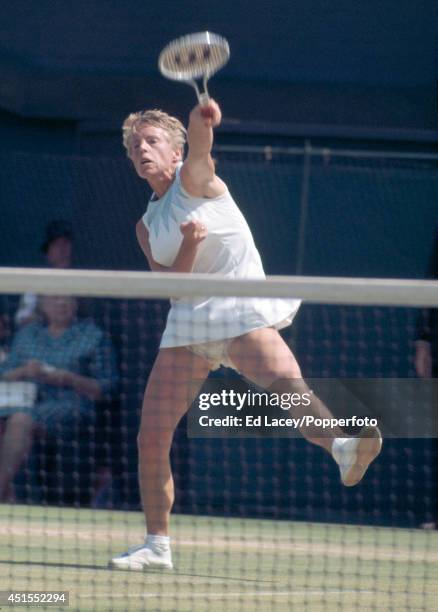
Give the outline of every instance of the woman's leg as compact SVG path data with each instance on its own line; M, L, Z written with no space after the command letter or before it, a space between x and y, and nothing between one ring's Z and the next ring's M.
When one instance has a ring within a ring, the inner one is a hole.
M0 501L6 501L10 493L10 486L18 470L26 458L31 448L33 437L34 424L30 415L18 412L9 417L3 430L3 434L1 438L0 455Z
M236 339L232 344L229 350L229 356L241 373L254 382L275 393L297 393L301 396L305 393L310 393L311 401L310 405L300 404L290 409L291 416L298 418L309 415L319 419L332 419L333 415L325 405L310 389L302 377L299 366L293 354L276 329L264 328L250 332ZM345 435L338 426L324 431L324 436L321 436L321 428L311 424L300 428L301 434L311 442L320 446L330 452L334 437L341 437Z
M265 328L251 332L236 339L231 345L228 352L230 358L242 374L272 392L279 393L297 393L301 395L309 392L312 399L309 405L300 404L290 409L291 417L300 418L308 415L320 419L333 419L332 414L320 399L311 391L306 383L301 377L300 369L294 356L277 331L271 328ZM347 486L353 486L361 480L369 465L380 452L382 441L379 430L375 427L363 428L358 437L350 438L337 426L324 430L324 436L321 436L321 428L311 424L300 427L300 433L311 442L325 448L334 458L340 467L342 482Z
M175 429L197 394L209 372L209 368L206 361L185 348L177 348L161 349L149 378L144 397L140 429L138 437L139 459L139 482L142 502L145 515L148 535L167 535L170 511L174 500L174 488L170 465L169 454Z

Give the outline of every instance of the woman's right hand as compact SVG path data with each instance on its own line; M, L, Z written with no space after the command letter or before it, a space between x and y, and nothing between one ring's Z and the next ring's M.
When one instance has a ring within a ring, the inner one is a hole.
M221 110L217 102L210 97L205 105L198 104L193 108L190 114L190 122L196 124L209 128L214 128L220 125L222 118Z
M11 370L7 371L3 374L2 379L6 381L41 381L44 373L44 364L37 360L30 360L23 365Z
M26 378L40 380L45 372L43 363L37 360L33 359L28 361L27 363L22 366L21 371Z

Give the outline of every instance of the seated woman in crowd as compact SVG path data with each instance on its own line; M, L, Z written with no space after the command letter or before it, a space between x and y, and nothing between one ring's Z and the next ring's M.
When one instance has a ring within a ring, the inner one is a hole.
M37 396L33 404L7 406L7 402L3 401L0 406L0 502L11 498L11 484L17 472L29 453L35 433L41 431L66 437L73 435L72 431L77 424L93 420L95 402L108 397L118 378L114 353L110 341L99 327L89 320L80 321L76 318L77 300L71 297L57 296L39 297L39 307L42 318L17 331L8 358L0 366L0 379L4 381L28 381L36 384ZM80 434L87 435L87 429Z
M11 332L10 321L9 316L5 313L0 313L0 365L6 360L9 350L9 343Z

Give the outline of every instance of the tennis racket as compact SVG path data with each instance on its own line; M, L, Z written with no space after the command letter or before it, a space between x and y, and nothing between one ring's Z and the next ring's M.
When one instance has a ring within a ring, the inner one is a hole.
M207 105L209 101L207 82L211 76L226 64L230 56L229 46L226 39L218 35L207 31L187 35L172 41L160 52L158 63L160 72L169 79L187 83L194 87L201 107Z

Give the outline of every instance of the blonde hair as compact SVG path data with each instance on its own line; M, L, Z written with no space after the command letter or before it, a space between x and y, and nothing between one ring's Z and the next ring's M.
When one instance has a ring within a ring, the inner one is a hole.
M128 157L130 153L130 147L133 134L138 133L139 129L144 125L149 125L163 129L167 133L169 140L175 147L183 152L186 139L186 130L182 123L177 119L158 109L153 109L131 113L125 120L122 127L123 137L123 144L127 151Z

